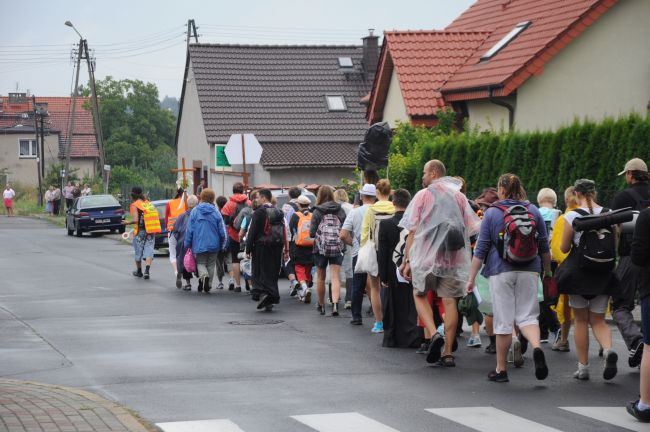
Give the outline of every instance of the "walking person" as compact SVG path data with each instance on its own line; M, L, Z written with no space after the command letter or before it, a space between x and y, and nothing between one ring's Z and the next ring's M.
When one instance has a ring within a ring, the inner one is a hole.
M71 206L72 208L72 202L74 199L73 191L74 193L74 187L70 181L63 188L63 197L65 200L65 206L66 212Z
M286 226L288 227L294 213L300 209L297 203L298 196L299 198L302 192L300 188L296 187L293 187L288 190L289 201L282 206ZM291 297L295 297L298 293L300 286L296 276L295 264L290 255L289 260L285 263L283 263L283 270L290 284L289 291Z
M236 182L232 187L233 194L223 208L221 212L229 237L229 247L231 255L231 262L232 278L229 284L229 291L241 292L240 251L241 253L241 246L239 240L239 232L234 227L234 222L241 211L246 207L250 205L247 195L244 194L244 185L240 182Z
M344 308L347 310L351 309L351 304L353 280L354 269L353 266L352 248L346 248L343 263L341 268L345 281L345 286L346 290L345 297L345 303ZM335 201L341 205L347 217L353 209L353 205L349 203L349 197L347 191L343 187L335 190L334 195Z
M314 263L317 269L317 284L318 310L321 315L325 315L325 291L326 271L329 266L332 289L332 316L339 316L338 305L340 298L340 271L344 256L345 247L340 238L341 228L346 218L345 212L339 203L334 201L334 190L331 186L323 185L318 189L316 207L312 215L312 223L310 229L310 235L314 240Z
M650 422L650 354L650 309L650 209L644 209L639 215L637 219L631 246L631 257L633 264L642 269L639 295L641 302L641 315L643 331L643 338L644 348L646 355L643 356L640 367L640 396L638 400L631 402L627 405L627 412L642 422Z
M521 333L534 348L533 355L535 367L535 375L538 380L544 380L549 373L544 354L540 347L538 289L540 274L543 267L545 276L551 276L549 244L544 220L537 207L526 200L526 193L519 178L513 174L504 174L499 178L497 188L499 200L486 211L481 225L467 286L468 291L473 291L478 273L483 265L482 275L488 279L493 308L493 325L496 336L497 354L496 368L488 374L489 380L496 382L509 382L506 366L506 360L513 336L513 324L517 325Z
M313 254L314 240L310 235L310 228L312 221L312 213L308 210L312 202L305 196L300 196L295 200L298 206L298 210L294 212L290 219L289 230L291 237L289 246L290 250L290 259L294 265L297 280L301 289L298 294L300 300L306 304L310 304L312 294L310 288L312 281L311 273L313 265Z
M183 188L178 188L175 198L167 202L166 206L164 223L166 228L168 239L169 257L170 263L175 274L176 280L176 287L181 288L182 280L181 282L182 273L177 270L177 241L176 236L173 235L173 228L179 216L184 213L187 209L185 192Z
M283 259L286 261L288 253L286 228L283 212L272 205L272 192L268 189L260 189L257 194L258 208L253 212L246 237L246 252L248 257L252 257L252 273L253 285L252 294L259 299L257 309L272 310L274 304L278 304L280 300L278 281Z
M227 247L226 231L222 217L215 206L215 192L209 188L204 188L200 196L200 202L197 207L193 209L190 215L184 243L186 248L191 248L195 257L199 280L198 291L208 294L211 289L211 283L214 279L214 274L218 253Z
M83 189L81 191L81 196L88 196L92 195L92 190L88 184L85 184Z
M612 316L620 332L629 351L628 365L633 368L638 367L641 362L644 344L642 331L634 319L632 312L635 307L635 300L640 290L643 270L632 262L630 255L632 234L622 233L620 239L618 249L619 259L616 273L620 283L620 291L612 297ZM635 210L643 210L650 201L650 177L646 163L641 159L636 158L627 162L623 171L618 174L624 176L628 187L615 195L611 206L612 210L630 207Z
M185 246L185 239L191 211L198 205L199 199L194 195L187 196L187 208L185 212L178 216L178 217L172 228L171 234L175 238L176 244L176 252L177 272L186 283L182 286L185 291L191 291L191 283L192 273L187 271L184 266L184 258L188 249ZM181 288L177 282L176 287Z
M5 190L3 192L3 201L6 212L8 217L14 217L13 206L13 202L16 196L15 191L11 188L10 184L6 184Z
M144 195L141 187L135 186L131 192L132 203L130 206L131 222L124 221L123 225L135 225L134 229L132 242L134 250L136 270L132 272L135 277L142 277L146 280L150 278L150 268L152 264L154 253L155 239L155 235L162 232L159 216L156 209ZM142 271L142 261L146 262L144 274Z
M602 348L605 360L603 375L604 380L610 380L616 376L618 355L612 348L612 337L610 329L604 318L611 295L619 290L618 280L614 272L615 258L615 227L605 227L601 229L582 232L573 230L573 221L582 216L602 214L604 208L596 203L596 192L595 183L588 179L578 179L574 185L578 208L564 215L565 225L560 250L570 254L557 271L558 288L561 293L568 294L569 302L575 316L574 340L578 361L578 368L574 375L577 380L588 380L590 376L588 352L589 344L589 327ZM609 260L592 261L588 266L581 257L591 253L589 249L590 245L596 245L600 253L611 256Z
M411 199L410 193L404 189L398 189L393 193L394 215L390 218L380 222L377 239L378 243L378 264L380 281L385 292L382 311L384 334L382 346L387 347L416 348L422 342L422 332L417 324L417 313L414 302L412 285L401 277L397 277L397 268L402 264L405 241L406 231L398 226Z
M375 244L376 251L378 248L378 240L377 235L380 222L389 218L395 213L395 208L393 204L390 200L391 190L391 186L388 180L383 179L378 182L376 186L376 194L377 200L368 210L365 214L363 222L360 243L361 248L367 241L372 240ZM384 331L382 317L381 288L379 275L368 274L367 285L369 288L369 295L375 320L374 327L370 330L374 333L381 333Z
M352 267L355 269L360 246L360 240L364 217L366 212L376 200L376 186L373 184L364 184L359 192L360 206L353 209L346 218L341 229L340 238L344 243L352 249ZM356 325L362 325L362 308L367 279L367 273L353 273L351 304L352 319L349 324Z

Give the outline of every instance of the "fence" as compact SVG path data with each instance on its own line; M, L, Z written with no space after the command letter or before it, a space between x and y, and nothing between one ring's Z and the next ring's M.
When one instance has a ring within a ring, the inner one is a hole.
M153 188L147 188L143 191L146 197L151 200L158 200L169 199L173 198L176 194L176 190L172 188L151 187ZM124 209L127 210L131 202L131 198L130 196L132 188L138 185L124 184L120 184L120 192L117 197L118 200Z

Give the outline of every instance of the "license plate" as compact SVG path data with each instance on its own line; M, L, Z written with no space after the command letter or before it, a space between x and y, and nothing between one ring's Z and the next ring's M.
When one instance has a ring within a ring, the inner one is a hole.
M98 223L110 223L111 220L109 219L96 219L95 222Z

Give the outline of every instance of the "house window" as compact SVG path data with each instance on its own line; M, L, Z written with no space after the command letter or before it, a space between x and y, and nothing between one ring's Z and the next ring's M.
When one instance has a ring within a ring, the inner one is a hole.
M500 40L488 51L479 59L483 62L488 60L498 53L502 49L522 32L530 25L531 21L526 21L518 24L506 35Z
M326 98L329 111L346 111L347 109L343 95L327 95Z
M20 139L19 142L19 158L34 158L38 156L37 147L37 140L32 140Z

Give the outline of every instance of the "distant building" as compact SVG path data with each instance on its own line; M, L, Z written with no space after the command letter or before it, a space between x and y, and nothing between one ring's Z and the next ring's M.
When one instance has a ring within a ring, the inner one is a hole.
M303 183L338 184L342 178L350 178L356 165L356 151L367 127L365 116L366 106L362 99L370 92L379 54L378 37L370 35L363 39L363 46L288 46L191 44L187 57L176 139L179 164L182 157L194 170L194 185L204 178L218 193L229 192L233 183L242 179L228 173L242 171L242 166L223 167L227 161L223 156L223 148L232 134L253 133L263 147L261 163L247 167L251 185L268 184L287 186Z
M32 99L24 93L9 93L8 97L0 95L0 169L4 168L8 170L7 181L32 186L38 186L38 179L36 158L38 153ZM36 97L36 103L48 103L48 114L44 119L44 156L46 173L51 165L64 160L68 139L68 130L71 113L71 97ZM99 155L91 111L84 109L87 98L77 98L76 117L72 139L70 169L76 169L79 177L93 177L96 173Z
M650 27L647 22L650 15L650 0L478 0L444 30L386 32L367 114L370 123L383 120L395 125L398 121L432 125L437 122L435 114L441 107L451 107L472 125L481 129L507 130L511 127L524 131L552 129L586 117L595 120L633 113L646 114L650 97Z

